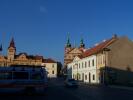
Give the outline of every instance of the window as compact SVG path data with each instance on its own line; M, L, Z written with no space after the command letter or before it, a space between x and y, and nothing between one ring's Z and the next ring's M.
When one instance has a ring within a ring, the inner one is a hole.
M87 75L85 75L85 80L87 80Z
M79 70L80 68L80 62L79 64Z
M52 68L54 68L54 64L53 63Z
M79 73L78 75L78 79L81 79L81 75Z
M13 73L14 79L28 79L29 77L29 73L27 72L15 72Z
M34 73L31 75L31 79L37 80L41 80L43 78L41 74L42 73Z
M93 73L93 80L95 80L95 75Z
M54 74L54 70L53 69L52 74Z
M87 66L87 62L85 62L85 69Z
M92 66L94 66L94 58L92 61Z
M73 73L73 77L74 79L74 75Z
M12 72L0 72L0 80L12 79Z
M100 64L102 64L102 56L100 56Z
M82 69L83 67L83 61L82 63Z
M90 67L90 61L88 61L88 67Z
M73 68L74 70L74 66L73 64Z
M71 59L71 56L69 54L68 59Z

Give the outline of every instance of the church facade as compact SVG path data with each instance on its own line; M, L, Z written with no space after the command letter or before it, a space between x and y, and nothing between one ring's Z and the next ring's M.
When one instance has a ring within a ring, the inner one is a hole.
M66 68L68 63L72 62L75 56L81 55L85 50L85 45L83 39L81 39L80 44L80 46L79 47L75 47L71 45L70 40L70 39L68 36L67 42L65 46L64 59L64 68Z

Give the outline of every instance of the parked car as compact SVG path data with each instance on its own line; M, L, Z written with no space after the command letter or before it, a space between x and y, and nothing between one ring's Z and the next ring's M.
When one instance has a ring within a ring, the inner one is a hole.
M64 83L66 87L78 87L78 82L74 79L66 79Z

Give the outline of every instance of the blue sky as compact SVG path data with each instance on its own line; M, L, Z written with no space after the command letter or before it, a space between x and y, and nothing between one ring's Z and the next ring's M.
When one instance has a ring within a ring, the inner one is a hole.
M104 39L110 38L115 32L119 36L127 36L133 40L133 1L131 0L0 0L0 40L3 44L3 54L5 54L12 36L14 37L17 49L17 53L22 52L26 52L29 54L35 54L42 55L47 58L51 57L59 61L63 62L64 52L64 47L66 42L67 36L67 32L70 32L70 40L72 44L78 46L80 42L80 38L83 37L87 48L91 47L96 43L101 41Z

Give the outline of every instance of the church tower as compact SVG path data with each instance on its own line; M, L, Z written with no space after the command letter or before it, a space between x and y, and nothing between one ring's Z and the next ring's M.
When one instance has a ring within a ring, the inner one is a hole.
M12 38L10 44L8 48L8 53L7 57L8 55L8 60L13 61L16 53L16 49L15 45L14 38Z
M80 47L79 48L80 50L84 50L85 49L85 45L83 39L84 38L81 38L80 43Z
M71 46L70 39L68 36L67 42L65 48L65 53L66 53L71 50Z
M72 49L69 36L68 34L67 42L65 46L64 59L64 66L65 68L67 64L70 60L68 56L70 54L68 52L72 50Z

